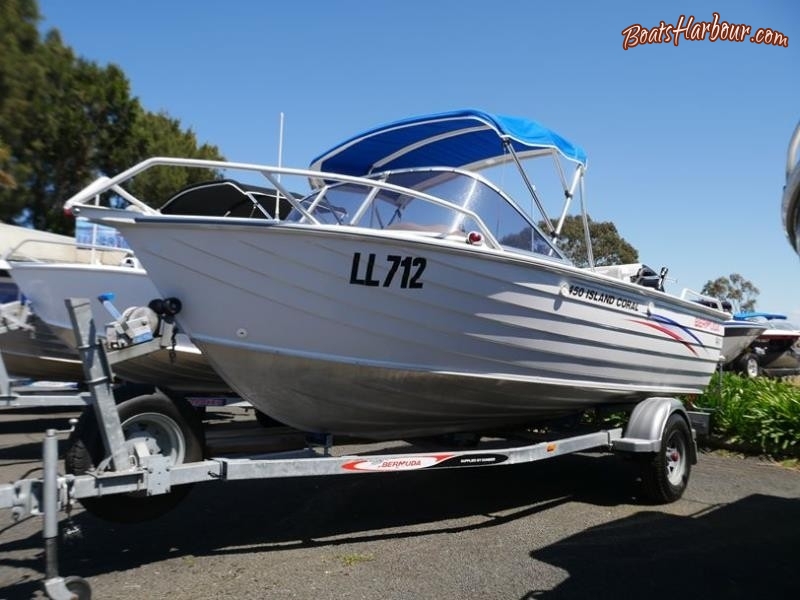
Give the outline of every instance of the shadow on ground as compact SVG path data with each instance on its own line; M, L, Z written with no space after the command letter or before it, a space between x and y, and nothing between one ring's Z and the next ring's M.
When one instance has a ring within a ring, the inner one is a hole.
M710 509L694 516L683 517L649 511L587 530L530 554L532 558L567 570L568 578L555 589L543 591L531 590L522 600L541 600L645 598L649 600L684 598L800 598L800 538L800 500L753 495L726 506Z
M81 511L72 521L82 530L82 537L61 542L61 574L87 577L186 555L199 556L230 555L241 553L280 551L294 548L334 546L348 543L457 532L494 526L533 515L556 505L576 501L608 506L633 501L635 473L631 465L611 455L571 455L538 463L490 468L303 478L199 484L178 508L154 521L135 525L109 524ZM43 546L40 532L23 538L0 543L5 566L26 568L43 573L43 560L39 552L36 558L14 558L14 552L37 550ZM13 597L30 597L42 583L29 580L8 588ZM469 523L453 525L453 520L471 517ZM13 526L6 530L4 537L10 537Z

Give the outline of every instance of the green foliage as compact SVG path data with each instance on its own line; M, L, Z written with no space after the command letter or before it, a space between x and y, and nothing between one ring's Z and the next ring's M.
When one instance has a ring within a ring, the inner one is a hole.
M222 159L216 147L198 144L193 132L182 130L178 121L163 114L153 114L144 110L137 99L131 95L129 82L120 68L114 65L102 66L75 56L72 50L63 44L59 32L51 29L41 40L37 28L40 17L35 0L4 0L0 5L0 219L25 222L39 229L71 234L74 223L62 213L63 202L101 174L113 175L146 158L157 155ZM217 172L192 170L191 174L151 175L136 182L136 192L160 202L183 185L217 177Z
M728 441L749 447L774 456L786 456L797 455L800 450L800 388L791 383L763 377L746 378L733 373L724 373L720 381L716 375L703 395L692 401L698 406L712 410L712 434Z
M7 165L10 158L10 150L4 145L0 139L0 187L4 187L13 189L16 185L14 178L3 169L8 169Z
M602 222L594 221L589 218L588 222L594 258L596 266L632 263L638 262L638 251L620 235L612 222ZM573 215L565 218L558 244L559 247L576 266L583 267L588 266L588 258L582 216Z
M206 144L198 147L195 135L191 130L183 131L178 120L171 118L165 113L154 114L140 110L134 123L132 134L133 155L129 160L129 166L149 156L172 156L219 160L223 160L217 148ZM177 190L189 185L218 178L219 174L215 171L194 168L156 167L136 177L129 189L133 193L152 206L160 206Z
M759 293L759 289L749 281L739 274L734 273L727 277L720 277L712 281L710 280L705 284L701 291L702 294L720 299L724 301L729 301L733 307L733 312L751 311L755 310L756 300Z

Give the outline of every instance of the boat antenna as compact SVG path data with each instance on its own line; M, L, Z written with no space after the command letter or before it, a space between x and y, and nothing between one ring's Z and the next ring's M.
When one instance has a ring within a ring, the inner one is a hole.
M525 184L543 218L549 234L555 239L558 235L539 198L534 186L529 179L514 149L510 138L504 136L503 143L515 162Z
M278 167L281 168L282 164L283 139L284 131L284 113L282 110L279 115L279 129L278 152ZM276 189L275 200L274 218L279 218L280 212L280 191ZM281 173L277 172L277 181L280 182L281 178Z
M279 115L279 130L278 153L278 168L282 167L282 154L283 146L284 124L284 112L281 111ZM280 182L280 172L277 177Z

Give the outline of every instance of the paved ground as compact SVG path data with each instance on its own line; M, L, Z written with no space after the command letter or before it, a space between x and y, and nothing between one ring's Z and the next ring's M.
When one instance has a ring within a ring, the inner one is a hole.
M95 598L159 598L182 599L226 598L327 599L506 599L510 600L588 598L799 598L800 589L800 473L757 460L704 454L693 472L689 489L682 500L667 506L649 506L638 501L633 465L607 455L574 455L522 466L468 470L200 484L176 510L153 522L132 526L105 524L78 508L71 517L83 536L62 543L62 575L79 574L89 580ZM0 599L39 598L43 569L39 517L13 524L9 511L0 511ZM48 427L62 427L71 413L44 414L0 413L0 482L12 481L39 467L41 432Z

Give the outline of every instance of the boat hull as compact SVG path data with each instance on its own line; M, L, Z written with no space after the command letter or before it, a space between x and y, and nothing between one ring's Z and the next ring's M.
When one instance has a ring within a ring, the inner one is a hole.
M66 298L90 298L93 318L99 329L114 319L97 298L102 294L113 292L115 296L113 303L120 311L132 306L144 306L160 295L143 269L74 263L33 263L13 262L11 275L30 302L33 311L71 348L76 348L75 338L65 302ZM163 389L178 392L230 393L230 388L210 367L205 358L186 336L178 334L174 355L166 349L117 363L113 367L116 376L126 381L157 386ZM79 363L79 379L83 378Z
M750 344L758 338L765 330L766 326L762 324L732 320L724 322L724 335L720 361L725 365L729 365L741 355Z
M83 379L82 365L76 351L65 344L39 319L34 315L30 315L26 320L27 329L14 329L0 333L0 352L7 373L12 377L26 379L75 382Z
M722 313L645 288L544 259L511 256L500 251L434 239L422 241L370 230L344 233L337 227L240 223L219 225L160 217L137 217L137 223L118 223L162 295L180 298L184 306L177 320L224 379L245 399L272 416L298 429L384 438L469 430L526 423L574 412L602 403L634 402L649 396L702 392L716 366L722 342Z

